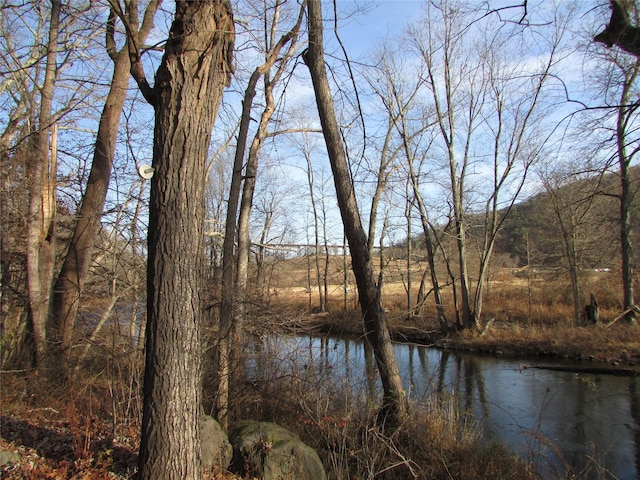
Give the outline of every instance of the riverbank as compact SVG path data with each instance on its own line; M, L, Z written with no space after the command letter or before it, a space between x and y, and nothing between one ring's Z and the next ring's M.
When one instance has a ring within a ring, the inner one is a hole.
M469 331L458 331L444 335L437 328L414 321L410 322L395 320L389 328L393 341L401 343L412 343L440 348L473 353L488 354L521 359L528 365L541 366L545 360L561 359L576 362L575 371L594 373L607 373L640 377L640 325L617 323L608 328L602 325L581 326L551 325L523 325L515 323L495 321L481 333ZM298 332L301 324L305 328L316 332L332 335L347 335L358 336L362 335L361 325L348 316L320 313L311 315L303 321L297 324Z

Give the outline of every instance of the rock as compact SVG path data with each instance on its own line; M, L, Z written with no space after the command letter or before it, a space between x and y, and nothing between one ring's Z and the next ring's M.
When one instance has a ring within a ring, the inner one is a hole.
M18 452L12 451L0 451L0 466L4 466L11 463L16 463L20 462L21 458L20 454Z
M265 480L326 480L326 474L322 463L315 450L306 445L294 434L288 430L273 423L267 422L244 421L238 424L228 439L233 446L233 466L237 473L254 475Z
M209 416L205 415L202 420L201 427L202 461L204 469L211 469L214 467L220 467L220 469L227 469L231 462L233 454L233 449L228 440L226 435L216 420Z

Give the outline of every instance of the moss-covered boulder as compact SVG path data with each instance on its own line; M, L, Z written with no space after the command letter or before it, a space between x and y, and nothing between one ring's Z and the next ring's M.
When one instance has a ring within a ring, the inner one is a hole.
M231 463L233 451L225 433L216 420L209 416L205 415L202 419L201 428L202 462L205 469L211 469L215 467L222 469L227 469Z
M21 461L21 457L19 453L15 451L0 451L0 466L5 466L14 463L18 463Z
M288 430L273 423L267 422L244 421L238 424L229 436L229 440L233 447L233 469L241 474L250 474L266 480L326 480L326 475L324 467L315 450L306 445L294 434Z

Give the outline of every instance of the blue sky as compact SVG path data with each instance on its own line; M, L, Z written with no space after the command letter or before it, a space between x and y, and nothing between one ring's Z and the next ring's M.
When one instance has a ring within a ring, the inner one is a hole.
M417 18L424 2L420 0L385 0L374 2L358 2L346 0L337 2L338 8L350 11L356 8L360 8L364 10L351 18L340 20L341 32L341 38L347 49L353 52L365 52L371 49L375 49L385 38L394 36L401 33L407 22Z

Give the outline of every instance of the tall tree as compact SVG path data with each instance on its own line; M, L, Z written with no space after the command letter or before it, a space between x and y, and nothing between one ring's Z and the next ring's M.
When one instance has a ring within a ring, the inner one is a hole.
M376 92L384 105L389 117L389 133L395 131L399 137L398 149L404 156L403 162L406 166L408 183L411 187L411 194L407 194L406 204L411 206L408 221L415 205L420 217L427 257L429 275L434 296L437 317L442 333L448 333L448 328L441 288L435 266L436 250L428 208L419 187L423 176L421 169L424 162L415 157L428 158L428 143L433 140L427 135L425 144L425 132L431 128L430 124L421 120L417 122L411 120L411 117L421 118L420 114L413 111L424 108L418 101L423 85L423 76L420 71L415 75L406 75L399 55L389 52L381 57L379 64L379 72L384 80L380 82L385 90L376 87ZM425 270L417 301L416 311L420 311L424 298L425 281L427 273ZM418 78L413 84L409 85L410 79ZM411 238L409 234L407 245L411 245Z
M421 58L425 69L425 86L433 106L437 136L433 143L431 156L441 156L448 172L449 190L447 202L452 205L452 223L457 250L458 284L461 304L462 326L480 328L484 289L496 239L504 220L517 200L533 164L539 157L544 118L550 114L553 105L546 100L547 85L553 74L571 14L557 15L544 32L532 34L518 25L496 28L486 25L480 31L481 23L457 0L428 3L425 13L431 22L425 30L422 24L411 27L410 38ZM478 240L478 269L475 278L471 271L474 238ZM537 48L535 56L522 56L522 50Z
M49 315L51 286L53 281L53 273L55 261L55 224L56 202L55 190L56 168L56 148L52 144L56 137L53 121L52 108L57 69L58 36L60 24L61 0L51 0L51 6L46 56L45 74L40 94L40 110L38 120L37 131L33 138L34 150L27 158L27 173L30 182L29 189L30 194L27 239L27 273L29 308L35 347L36 364L40 367L44 365L47 346L46 329Z
M631 61L627 55L613 52L604 56L606 68L610 68L610 75L603 85L604 95L606 104L615 115L615 130L612 135L615 140L615 155L617 159L620 182L619 201L619 215L621 266L623 289L623 306L625 310L631 310L635 303L634 292L634 273L633 262L631 205L633 197L633 192L629 168L633 159L640 150L638 139L631 136L636 127L637 93L637 82L640 71L640 9L635 0L609 0L612 12L610 20L605 30L594 37L595 41L605 44L609 48L615 45L634 57ZM632 313L630 318L634 318Z
M373 348L383 387L383 411L393 423L403 420L407 412L407 403L392 345L384 311L381 304L380 293L375 282L372 261L369 253L367 237L362 224L354 189L335 112L324 60L322 13L320 0L307 0L308 16L309 46L302 58L310 71L324 137L332 170L338 203L352 259L352 265L358 289L359 301L362 312L365 337Z
M142 430L138 473L141 479L178 478L200 479L202 471L200 438L201 404L201 323L203 312L201 292L204 260L204 195L208 149L224 86L230 81L235 33L231 6L228 0L197 1L177 0L172 24L162 60L155 74L155 86L151 86L145 78L138 38L137 16L128 16L117 0L110 0L111 7L126 24L131 62L131 72L145 98L155 109L154 138L148 240L146 357ZM128 8L135 8L135 2L127 2Z
M249 223L255 187L260 151L268 133L267 129L275 111L275 103L273 91L280 81L288 66L297 45L298 32L303 18L304 7L302 6L296 21L289 31L276 40L276 35L279 28L282 3L278 1L273 9L266 9L265 16L269 10L273 11L270 30L266 32L265 59L264 63L256 68L250 77L244 96L229 197L223 247L223 267L222 300L220 304L220 331L218 393L216 399L218 420L225 430L228 423L229 383L230 369L240 347L239 342L244 317L250 248ZM244 159L256 88L261 77L263 81L265 105L249 150L246 166ZM240 210L237 221L237 239L238 245L235 268L233 264L236 235L236 217L240 198ZM277 60L280 62L271 78L271 71ZM288 43L287 50L281 53Z
M126 98L130 74L129 48L126 43L118 50L116 44L115 33L117 16L112 8L107 23L105 42L106 50L114 65L109 89L99 122L90 173L68 249L54 287L53 310L54 328L51 335L56 343L54 354L58 360L55 364L67 363L71 340L84 283L91 264L94 245L100 228L100 223L111 176L116 147L117 132ZM155 14L161 3L161 0L153 0L148 4L140 29L132 33L136 35L137 44L144 42L152 27ZM137 8L130 8L127 12L129 22L137 24Z
M56 247L58 207L56 176L59 165L76 154L62 149L62 163L57 157L54 143L59 129L62 138L72 136L80 116L85 125L93 120L91 113L82 107L90 104L92 110L96 100L92 93L99 91L95 78L89 81L83 73L96 58L91 55L95 28L87 29L87 25L94 20L94 8L68 8L56 2L26 1L3 4L0 13L0 100L4 115L0 117L0 155L2 159L2 225L0 236L3 252L3 264L7 272L19 269L21 274L2 277L2 284L14 300L22 299L9 307L8 315L3 315L3 359L21 363L27 353L42 367L45 363L45 351L56 350L50 348L52 324L50 320L53 281L56 268L56 258L66 246L62 242ZM21 315L26 309L29 313L29 335L25 335L26 316ZM74 171L67 174L67 178L83 175Z
M622 268L623 296L623 306L625 310L632 308L635 304L634 293L634 281L633 250L631 241L633 224L631 216L633 198L634 194L630 174L631 161L640 150L640 145L631 146L629 135L633 128L634 115L637 105L632 94L636 85L638 76L640 72L640 61L624 72L624 78L620 95L619 105L616 110L616 151L618 162L620 185L619 199L620 203L620 237Z

